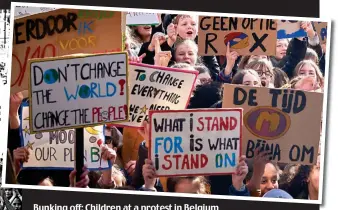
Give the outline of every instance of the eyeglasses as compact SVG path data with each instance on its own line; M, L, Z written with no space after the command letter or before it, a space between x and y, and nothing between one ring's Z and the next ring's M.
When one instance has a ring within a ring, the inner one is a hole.
M266 71L265 72L261 71L257 71L257 72L260 77L263 76L264 73L267 77L272 77L272 74L270 72Z

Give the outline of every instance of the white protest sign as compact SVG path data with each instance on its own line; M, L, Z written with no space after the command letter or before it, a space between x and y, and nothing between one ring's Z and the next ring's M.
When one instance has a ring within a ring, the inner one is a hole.
M36 14L50 11L55 10L57 9L55 8L41 7L23 6L16 6L15 10L14 11L15 18L19 18L20 17L32 15Z
M48 132L39 132L35 134L30 134L29 123L29 108L28 104L25 104L22 109L21 120L21 140L22 146L27 147L30 152L29 161L22 164L23 168L50 169L57 169L61 170L74 168L75 154L74 148L75 138L75 129L54 131ZM84 164L87 164L88 168L92 170L107 169L111 165L106 161L101 159L101 152L100 145L104 144L105 138L103 126L98 126L94 127L88 127L84 128Z
M198 72L193 70L186 70L139 64L129 64L129 82L130 86L129 91L129 122L119 123L117 124L130 127L142 127L142 123L144 120L148 120L148 110L172 110L185 109L189 101L191 93L194 87Z
M134 25L156 25L160 24L159 18L158 14L154 13L133 12L132 12L127 12L126 17L126 24L131 26Z
M235 172L240 156L242 125L242 109L197 109L193 110L150 111L150 156L153 161L158 176L181 176L212 175L229 174Z
M127 53L116 53L96 55L87 55L67 57L52 58L37 60L30 60L30 100L31 104L30 109L30 116L33 116L30 120L32 132L51 131L59 129L68 129L80 127L91 126L114 122L122 122L128 120L126 112L128 105L127 62Z

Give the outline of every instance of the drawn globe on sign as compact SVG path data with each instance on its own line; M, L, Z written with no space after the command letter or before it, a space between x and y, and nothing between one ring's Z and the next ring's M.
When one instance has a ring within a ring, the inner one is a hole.
M230 48L235 49L241 49L245 48L249 46L249 38L247 34L240 32L233 32L226 35L225 35L224 39L224 43L227 47L228 42L230 44Z
M289 115L276 108L271 107L267 106L260 106L262 107L257 107L251 110L245 114L244 119L244 124L249 131L251 133L256 136L265 140L272 140L277 139L283 136L290 128L291 122Z
M80 88L79 92L79 96L82 98L88 98L90 95L91 94L90 89L87 85L82 85Z
M48 84L52 84L56 82L58 79L58 74L56 70L54 69L48 69L44 74L44 82Z
M142 81L144 81L146 79L146 75L144 74L143 74L139 76L139 80Z

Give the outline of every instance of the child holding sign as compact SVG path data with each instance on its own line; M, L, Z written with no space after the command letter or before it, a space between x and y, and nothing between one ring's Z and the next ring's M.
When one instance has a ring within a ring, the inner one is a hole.
M295 67L300 61L304 59L306 52L308 46L315 49L320 58L322 53L320 47L319 39L317 34L314 30L311 23L312 22L302 21L300 27L307 33L307 37L305 39L302 37L293 38L290 42L286 39L281 39L277 40L276 51L276 56L270 56L271 61L274 67L281 68L291 79L293 76L293 71Z
M198 25L196 16L188 15L177 15L167 29L167 37L165 34L161 33L154 34L150 43L146 43L142 45L139 55L146 53L146 57L143 59L143 63L150 64L154 64L155 51L155 45L156 39L159 39L162 51L171 51L174 55L173 49L176 49L176 44L184 40L193 40L197 44L197 29ZM203 61L209 69L211 73L212 78L216 79L220 70L219 65L215 56L203 56L202 59ZM171 61L174 61L173 57Z
M21 147L13 150L14 158L14 162L18 168L17 173L23 177L23 181L27 184L33 185L50 186L54 186L54 181L52 177L56 177L57 173L52 171L48 172L48 170L35 171L35 176L34 171L30 170L26 170L20 171L20 166L23 162L27 162L30 154L29 150L25 147ZM71 187L84 187L84 188L88 187L89 179L88 175L89 171L85 165L81 176L81 180L75 183L74 179L76 175L76 170L73 170L69 175L69 181ZM108 149L105 145L102 150L102 158L106 160L112 160L115 156L114 150ZM107 174L111 170L107 170L103 173L106 174L104 178L106 180L110 178ZM32 176L27 176L29 172L33 172ZM29 181L26 179L30 177ZM19 174L21 172L27 172L23 173Z
M204 177L198 176L183 176L181 177L171 177L167 179L167 186L168 192L186 193L199 194L207 194L207 183ZM230 195L243 196L250 196L249 192L243 182L248 172L248 167L245 161L245 156L242 156L239 161L236 171L232 176L232 185L229 190ZM154 186L156 182L156 173L153 161L148 159L146 159L142 170L145 183L141 190L148 191L156 191L156 188Z

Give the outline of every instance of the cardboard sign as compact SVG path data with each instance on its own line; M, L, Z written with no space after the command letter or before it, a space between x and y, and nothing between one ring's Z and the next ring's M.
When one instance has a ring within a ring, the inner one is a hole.
M230 108L243 108L244 119L242 152L248 158L254 157L254 150L261 147L262 150L271 150L272 161L284 163L300 163L306 165L312 165L316 163L320 138L321 117L323 105L323 94L314 92L305 92L300 90L284 89L274 89L262 88L234 85L224 85L223 107Z
M307 36L307 33L302 29L301 28L301 23L300 21L284 20L278 20L277 27L278 29L277 34L277 38L280 39L290 38L305 37Z
M239 160L240 154L242 126L242 109L199 109L193 110L150 111L150 152L149 156L153 162L156 169L156 175L161 176L179 176L212 175L228 174L235 172Z
M188 104L198 73L197 71L168 68L150 65L139 64L131 63L129 66L129 86L130 84L129 93L130 100L129 111L129 122L119 123L119 125L131 127L142 127L142 123L144 120L148 120L148 114L149 110L172 110L185 109Z
M49 132L39 132L35 134L30 134L29 117L30 119L29 111L29 107L27 103L25 103L22 108L20 133L22 146L28 148L30 152L29 161L24 163L21 167L29 169L61 169L63 170L68 169L72 170L74 168L75 154L74 148L75 138L75 129L65 130L61 130ZM110 167L110 162L101 159L101 152L100 145L105 142L104 127L102 126L98 126L94 127L86 127L84 130L84 162L90 170L107 169Z
M34 58L38 58L55 57L80 53L95 53L118 52L122 50L122 41L121 12L109 11L94 11L80 10L59 9L48 12L37 14L22 18L16 19L14 24L12 62L11 85L11 93L15 93L24 90L28 90L29 78L29 72L28 60Z
M314 28L316 30L317 34L319 37L321 43L326 43L327 35L327 22L313 22Z
M31 126L32 132L50 131L60 129L68 129L72 128L97 125L115 122L123 122L128 120L127 109L128 105L127 62L127 53L111 53L113 54L90 55L74 57L67 57L32 60L29 61L30 73L30 99L32 106L30 106Z
M217 55L226 55L227 44L229 43L232 50L236 51L241 55L275 55L276 48L277 24L275 20L269 19L259 19L245 18L227 17L199 16L198 43L198 51L200 56Z
M126 21L127 25L131 26L140 25L156 25L160 24L158 14L154 13L133 12L127 12L126 17Z

